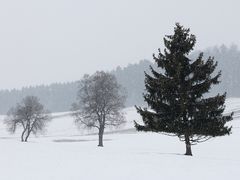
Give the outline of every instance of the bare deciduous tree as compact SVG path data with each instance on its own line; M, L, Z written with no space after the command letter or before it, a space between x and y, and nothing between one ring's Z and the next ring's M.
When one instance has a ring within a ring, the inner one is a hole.
M5 124L7 125L9 132L14 133L18 127L21 127L23 130L21 134L21 141L23 142L27 142L29 137L31 133L35 134L38 132L43 131L45 127L47 122L51 119L48 111L44 109L44 106L40 103L38 98L34 96L28 96L23 99L21 103L17 104L16 107L14 107L9 110L5 119Z
M96 72L93 76L85 75L80 82L80 85L78 95L78 103L73 104L73 115L76 119L76 123L83 125L88 128L97 128L99 136L99 142L98 146L103 146L103 138L104 130L106 126L118 126L125 122L124 120L124 116L121 110L124 108L124 104L126 97L124 91L118 83L114 75L102 71L100 72Z

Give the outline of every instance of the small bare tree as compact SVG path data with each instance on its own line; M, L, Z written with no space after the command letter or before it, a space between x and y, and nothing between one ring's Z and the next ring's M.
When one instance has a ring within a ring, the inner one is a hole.
M124 104L126 97L124 91L118 83L114 75L101 71L102 72L97 72L91 76L87 75L84 76L80 83L78 94L78 103L73 104L73 115L76 119L76 123L83 125L88 128L97 128L99 136L99 142L98 146L103 146L103 138L104 130L106 126L118 126L125 122L124 120L124 116L121 110L124 108Z
M28 96L23 99L21 103L17 104L16 107L14 107L9 110L5 119L5 124L7 125L8 129L9 132L14 133L18 127L22 127L23 130L21 134L21 141L23 142L27 142L29 137L31 133L35 134L38 132L43 131L45 127L47 122L51 119L48 111L44 109L44 106L40 103L38 98L34 96Z

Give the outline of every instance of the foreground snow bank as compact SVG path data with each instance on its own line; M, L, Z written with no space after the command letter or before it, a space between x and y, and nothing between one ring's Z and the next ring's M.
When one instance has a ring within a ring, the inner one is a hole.
M105 134L105 148L97 148L97 135L82 135L92 133L92 131L82 130L77 129L72 118L66 114L57 117L50 123L46 134L31 138L29 143L20 143L18 135L10 135L5 131L5 127L1 124L0 135L0 179L5 180L88 180L92 180L96 179L101 180L136 180L147 180L156 179L173 180L177 179L192 180L214 180L212 179L225 180L227 179L236 180L240 179L240 173L239 169L240 165L240 140L240 119L238 115L240 108L240 99L231 99L227 101L226 112L235 111L235 117L232 123L233 127L233 135L214 139L193 147L194 157L186 157L182 155L185 150L184 144L178 141L178 139L161 135L154 133L138 133L132 130L133 124L133 120L139 118L133 108L126 109L127 124L115 133ZM116 131L110 129L107 131Z

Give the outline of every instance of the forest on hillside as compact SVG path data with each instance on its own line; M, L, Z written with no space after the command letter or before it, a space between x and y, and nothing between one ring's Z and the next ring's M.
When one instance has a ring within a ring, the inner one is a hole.
M78 89L78 81L74 82L60 83L56 83L49 85L42 85L34 87L25 87L21 89L3 90L0 91L0 113L4 115L7 111L24 97L28 95L31 95L39 97L42 104L44 104L46 108L53 112L69 111L73 102L75 102ZM222 72L221 82L216 88L212 89L210 94L222 93L226 91L228 97L240 97L240 80L239 76L240 62L240 51L237 46L233 45L229 47L224 45L214 47L204 50L204 58L206 59L210 56L214 56L216 61L218 61L218 67L217 71L221 70ZM126 90L128 97L126 103L126 108L134 105L140 105L144 104L142 95L144 91L144 71L149 72L149 67L151 64L154 68L156 66L152 60L142 60L136 64L130 64L126 67L118 67L110 72L115 75L118 81ZM192 58L196 58L200 52L196 51L190 55Z

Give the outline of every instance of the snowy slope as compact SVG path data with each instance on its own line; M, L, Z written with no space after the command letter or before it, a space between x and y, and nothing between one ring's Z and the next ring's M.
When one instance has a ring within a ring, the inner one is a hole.
M108 129L108 131L115 131L115 133L110 133L105 135L105 148L97 148L97 135L89 135L95 131L81 130L75 127L74 120L66 113L58 113L53 116L57 116L49 125L46 134L30 138L30 143L21 143L17 134L12 136L6 132L4 125L0 124L0 180L96 180L145 180L156 179L173 180L177 179L192 180L211 180L215 179L222 180L230 179L236 180L240 179L240 99L228 99L226 103L226 114L233 110L236 111L234 121L230 123L233 127L233 135L214 139L193 147L194 157L186 157L182 155L185 150L184 144L179 142L177 138L169 137L153 133L139 133L132 130L134 119L140 119L133 108L125 109L127 121L125 126L118 130Z

